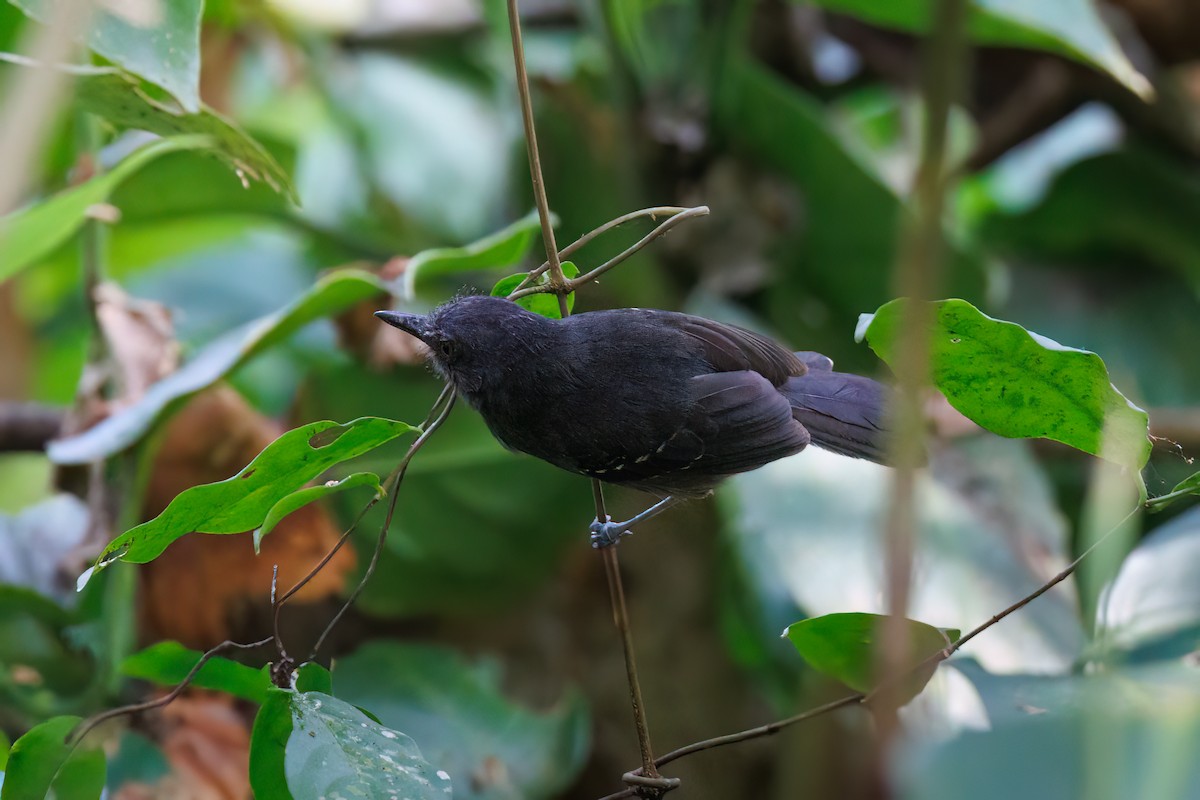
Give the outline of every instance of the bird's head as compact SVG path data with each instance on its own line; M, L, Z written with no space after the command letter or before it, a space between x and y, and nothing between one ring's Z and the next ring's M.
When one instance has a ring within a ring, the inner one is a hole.
M450 302L425 315L386 311L377 311L375 317L418 338L428 347L430 360L436 371L469 397L486 386L488 376L503 372L501 366L507 359L520 357L521 352L540 339L536 326L549 321L503 298L486 296L467 296Z

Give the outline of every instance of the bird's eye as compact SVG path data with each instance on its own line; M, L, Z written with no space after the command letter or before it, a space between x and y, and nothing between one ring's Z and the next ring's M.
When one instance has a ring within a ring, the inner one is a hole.
M438 342L437 349L442 357L448 359L454 356L456 352L456 349L452 341L443 339Z

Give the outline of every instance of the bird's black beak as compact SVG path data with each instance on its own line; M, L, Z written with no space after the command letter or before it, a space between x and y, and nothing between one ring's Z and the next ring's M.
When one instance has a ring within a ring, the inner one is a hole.
M390 311L376 311L375 316L383 321L420 339L424 340L428 327L428 317L421 315L409 314Z

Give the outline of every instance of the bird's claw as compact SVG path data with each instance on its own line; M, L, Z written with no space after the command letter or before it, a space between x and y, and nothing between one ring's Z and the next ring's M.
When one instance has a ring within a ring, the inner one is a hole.
M612 522L611 517L606 516L606 521L602 523L597 518L590 526L590 536L591 544L594 549L602 549L618 544L621 538L632 533L624 524Z

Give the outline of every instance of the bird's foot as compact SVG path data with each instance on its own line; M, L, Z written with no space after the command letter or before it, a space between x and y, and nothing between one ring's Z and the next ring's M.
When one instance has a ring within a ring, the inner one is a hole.
M602 549L618 544L622 537L632 533L627 523L619 523L613 522L610 516L606 516L606 521L602 523L597 517L590 526L590 538L593 549Z

